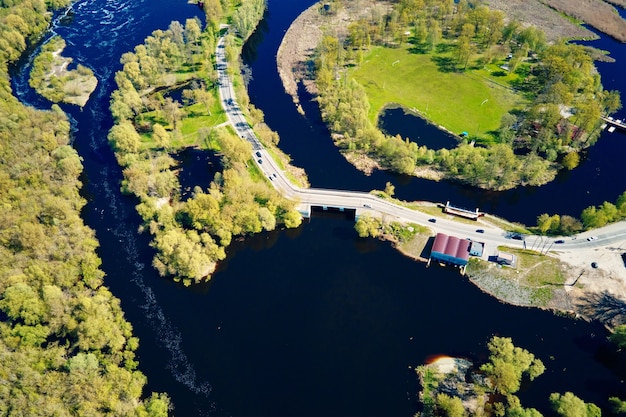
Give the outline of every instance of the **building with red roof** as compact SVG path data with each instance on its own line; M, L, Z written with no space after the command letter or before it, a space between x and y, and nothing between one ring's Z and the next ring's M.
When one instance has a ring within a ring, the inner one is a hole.
M470 253L471 241L467 239L463 239L441 233L437 233L433 245L428 264L432 260L445 264L461 267L463 273L466 265L467 265Z

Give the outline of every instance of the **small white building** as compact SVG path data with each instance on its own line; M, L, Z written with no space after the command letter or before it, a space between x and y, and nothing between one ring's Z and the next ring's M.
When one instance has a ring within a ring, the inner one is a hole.
M517 259L515 255L510 253L499 251L498 251L496 255L496 262L500 264L500 265L504 265L514 267L516 267L517 261Z

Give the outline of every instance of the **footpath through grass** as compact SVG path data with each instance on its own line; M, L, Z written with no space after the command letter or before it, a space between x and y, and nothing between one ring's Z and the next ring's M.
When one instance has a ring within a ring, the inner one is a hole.
M395 103L420 111L426 118L456 134L467 132L472 137L488 139L490 131L494 131L499 127L502 115L523 104L523 97L505 86L508 76L498 77L489 76L490 72L483 68L479 70L469 69L464 73L450 70L453 58L449 53L439 54L418 54L409 52L405 47L399 48L374 47L364 58L363 63L350 74L366 89L371 106L369 117L375 123L379 112L386 104Z

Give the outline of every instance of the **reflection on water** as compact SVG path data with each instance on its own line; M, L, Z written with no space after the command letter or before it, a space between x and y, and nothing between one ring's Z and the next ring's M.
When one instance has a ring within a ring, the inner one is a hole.
M195 187L199 187L206 192L216 172L221 171L222 167L220 159L214 152L197 148L189 147L171 156L179 162L178 174L178 178L180 186L180 197L181 201L185 201L192 196Z
M458 141L455 136L444 131L429 123L416 114L401 107L390 107L384 109L379 118L379 128L388 135L394 136L399 135L402 139L406 138L420 146L425 146L430 149L436 150L443 149L453 149L458 145Z

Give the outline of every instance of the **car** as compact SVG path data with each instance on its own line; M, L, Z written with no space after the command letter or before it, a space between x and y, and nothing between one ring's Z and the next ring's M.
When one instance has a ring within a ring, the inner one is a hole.
M369 204L363 204L363 207L370 208L371 208L373 207Z
M518 240L524 240L524 236L519 234L515 234L511 236L511 239Z
M277 174L275 173L272 174L274 178L277 178Z
M437 220L435 218L431 218L427 220L432 223L436 223Z
M262 164L262 159L258 159L258 163L261 164Z
M591 265L592 268L597 269L598 267L598 266L597 262L592 262Z
M564 240L560 239L559 240L555 240L554 243L557 244L561 244L565 243Z
M484 229L478 229L477 228L476 233L484 233L485 232Z
M587 241L594 241L598 239L598 237L596 236L591 236L587 238Z
M257 157L261 158L262 156L260 152L258 151L255 153Z

